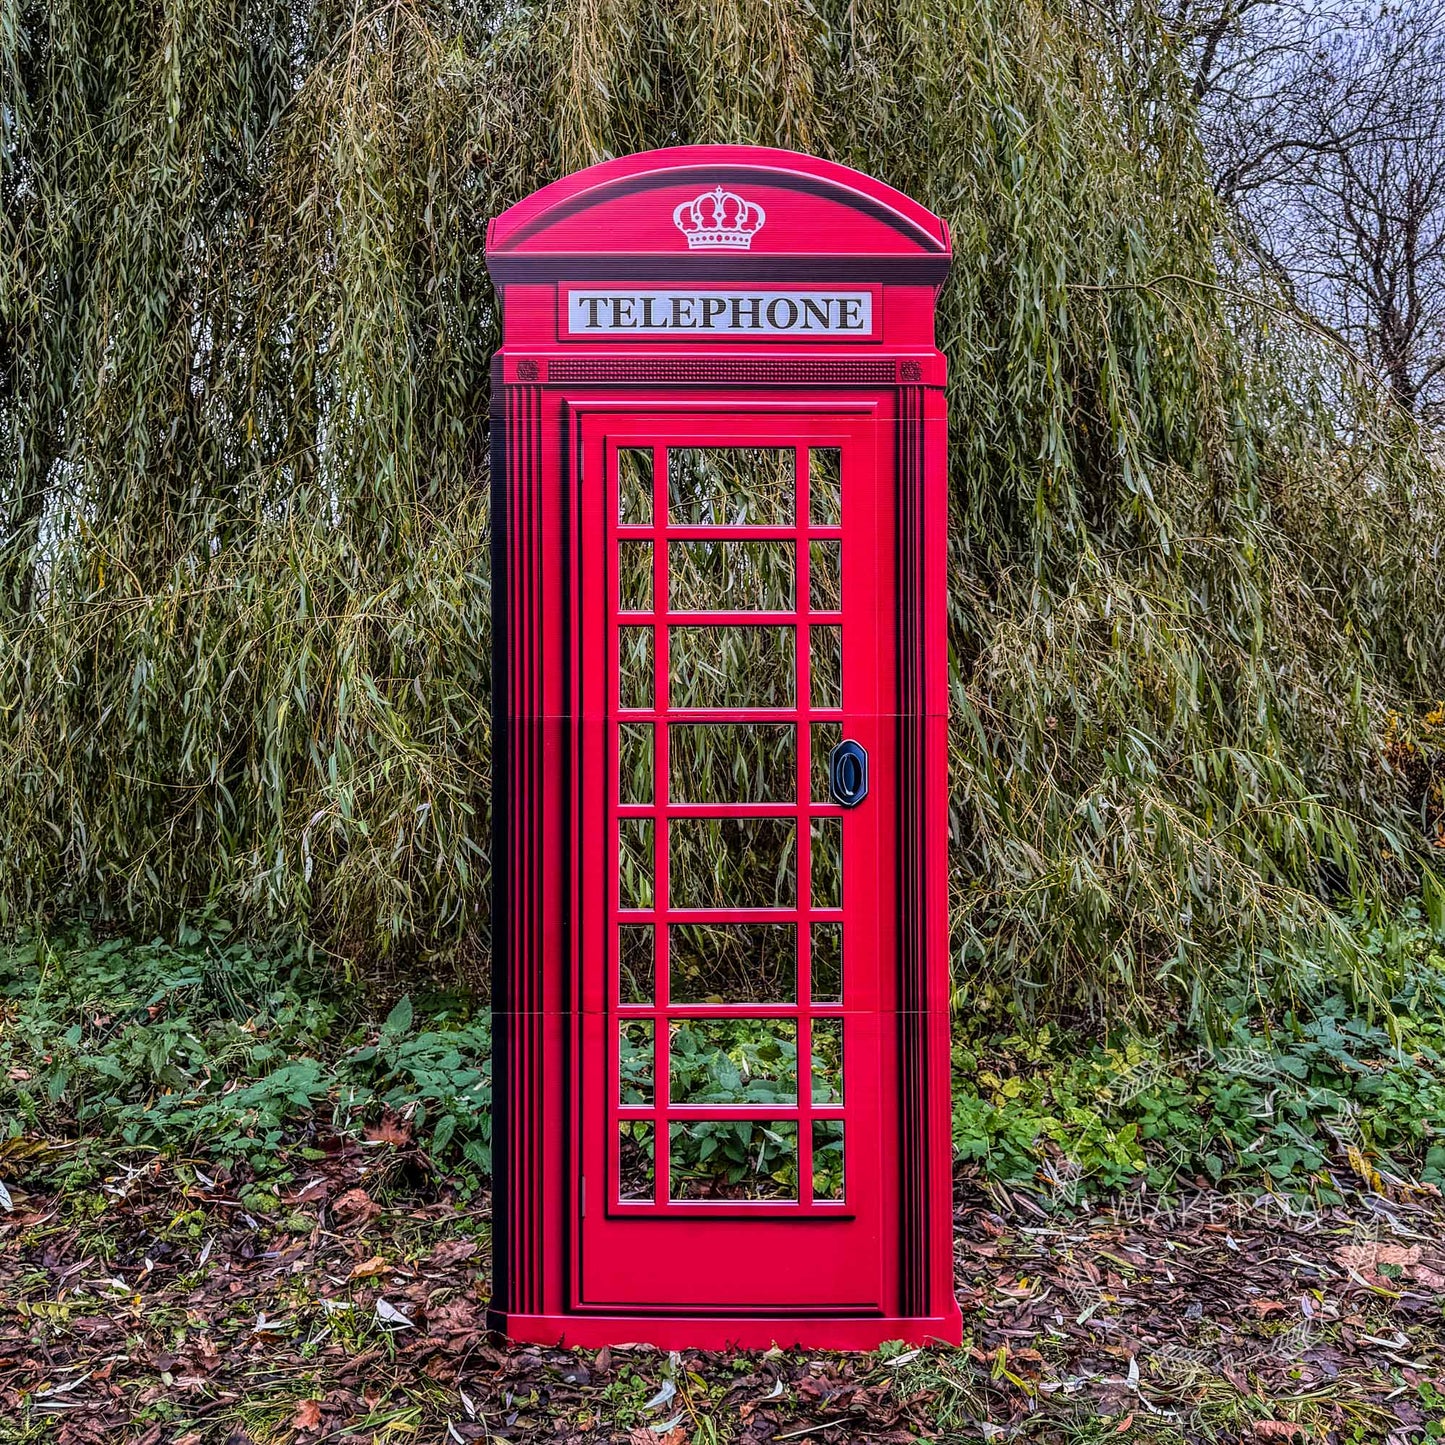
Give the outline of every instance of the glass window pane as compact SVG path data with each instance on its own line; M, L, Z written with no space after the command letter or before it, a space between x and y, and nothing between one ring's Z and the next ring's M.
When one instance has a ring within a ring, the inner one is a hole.
M842 904L842 864L843 820L839 817L813 818L811 825L811 903L813 908L840 908Z
M621 449L618 454L619 488L619 522L624 525L650 525L652 520L653 484L653 455L651 449Z
M793 802L797 787L794 725L790 723L676 723L669 725L669 797L674 803Z
M844 1200L844 1120L814 1120L812 1125L813 1193L815 1199L830 1202Z
M810 449L809 465L810 523L815 526L841 526L841 451L835 448Z
M619 674L619 701L622 708L651 709L654 701L653 632L652 627L624 626L618 628Z
M812 1023L811 1068L811 1096L814 1103L825 1104L842 1104L844 1083L843 1066L843 1020L839 1018L823 1019L815 1018Z
M795 1003L796 999L796 931L793 923L675 924L670 927L669 951L670 999L675 1004Z
M713 626L677 626L670 628L670 698L673 707L696 708L752 707L792 707L795 695L794 629L790 626L717 625Z
M815 541L810 544L810 609L816 612L841 612L841 541Z
M622 1004L649 1004L653 1002L655 967L653 929L651 925L624 925L619 928L618 969L618 998Z
M830 922L812 924L811 985L811 997L814 1002L830 1002L841 1003L843 998L843 944L841 923Z
M840 721L814 722L811 726L811 756L812 802L832 802L829 780L829 761L832 750L843 741L842 725Z
M653 725L649 723L630 724L625 723L618 726L618 738L619 802L626 804L651 804L653 797L654 772L653 759Z
M797 1165L797 1126L795 1122L702 1121L670 1125L669 1197L676 1200L796 1200L798 1196Z
M794 608L795 550L793 543L761 541L679 541L669 545L669 578L670 606L676 611L719 611L742 610L790 611Z
M811 626L811 640L810 661L812 706L820 708L841 708L843 704L842 693L842 625L828 624Z
M668 1099L673 1103L704 1105L794 1105L797 1100L797 1023L791 1020L765 1019L680 1020L670 1026Z
M619 907L626 909L649 909L653 902L654 823L651 818L619 819Z
M789 818L673 818L669 825L670 849L669 875L672 906L680 908L792 907L796 905L796 822Z
M651 542L623 541L619 543L619 609L624 612L651 612L653 592L653 548Z
M654 1022L649 1019L632 1019L621 1022L619 1028L619 1102L625 1105L650 1105L654 1099Z
M669 516L674 525L791 525L794 517L795 481L795 451L789 448L732 447L672 448L668 452Z
M619 1199L626 1202L652 1202L654 1195L654 1124L643 1120L626 1120L619 1124L620 1162Z

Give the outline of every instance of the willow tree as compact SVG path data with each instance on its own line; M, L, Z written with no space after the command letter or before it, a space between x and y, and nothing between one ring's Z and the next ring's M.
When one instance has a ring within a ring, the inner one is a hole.
M1416 436L1374 404L1371 384L1279 318L1263 288L1234 275L1175 56L1147 13L1064 0L533 0L335 5L325 0L0 0L5 138L0 503L0 905L10 923L90 911L136 928L198 916L297 932L344 956L444 953L486 939L487 787L486 369L497 320L481 257L487 218L556 175L611 154L681 142L751 142L810 150L879 175L949 218L958 256L941 304L941 341L951 360L955 933L963 995L1014 989L1058 1007L1207 1002L1344 970L1369 986L1340 917L1418 883L1427 848L1392 756L1415 747L1410 720L1445 684L1441 486Z

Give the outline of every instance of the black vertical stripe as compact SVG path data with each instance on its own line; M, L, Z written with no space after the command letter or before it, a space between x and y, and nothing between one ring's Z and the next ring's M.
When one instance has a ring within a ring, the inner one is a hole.
M493 905L493 1194L494 1268L492 1310L495 1315L538 1313L542 1307L542 1192L539 1115L543 1102L541 1006L543 838L540 809L543 760L543 636L540 613L544 560L539 387L503 385L500 360L493 369L491 553L493 573L493 781L492 841Z
M909 386L898 389L897 466L897 596L898 912L898 1006L900 1213L900 1311L905 1317L928 1314L931 1242L928 1218L930 1186L929 1109L925 1004L928 963L929 876L924 798L925 730L924 658L923 388Z

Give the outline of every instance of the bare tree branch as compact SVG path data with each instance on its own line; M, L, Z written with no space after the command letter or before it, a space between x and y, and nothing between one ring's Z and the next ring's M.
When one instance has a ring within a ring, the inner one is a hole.
M1186 61L1218 193L1236 214L1241 234L1299 305L1370 361L1382 376L1395 403L1421 419L1445 419L1445 17L1430 0L1373 3L1355 0L1177 0L1164 16Z

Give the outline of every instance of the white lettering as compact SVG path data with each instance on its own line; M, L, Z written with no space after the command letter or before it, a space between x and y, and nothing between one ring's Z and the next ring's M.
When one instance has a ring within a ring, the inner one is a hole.
M872 291L777 290L591 287L576 286L567 291L564 324L567 337L690 335L725 337L774 336L797 334L872 337L874 324Z

